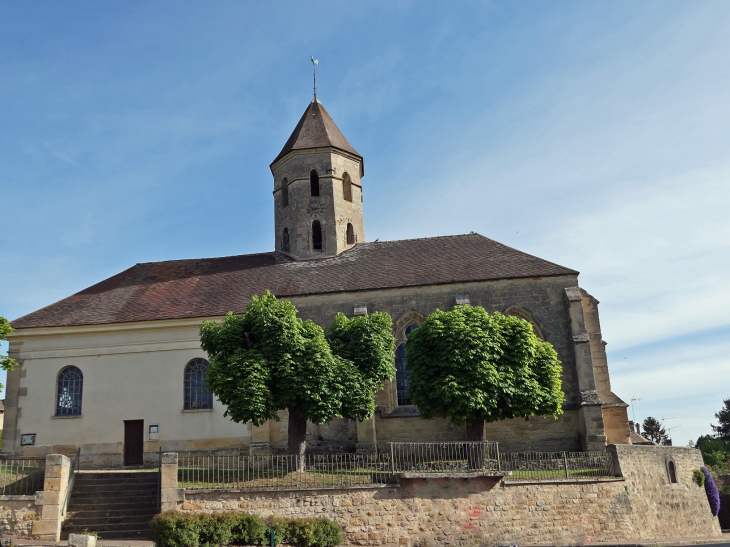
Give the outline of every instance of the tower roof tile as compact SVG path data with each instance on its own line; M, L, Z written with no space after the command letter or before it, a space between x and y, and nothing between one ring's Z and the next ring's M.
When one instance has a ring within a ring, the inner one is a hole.
M349 143L324 107L317 99L313 99L305 111L291 135L282 149L271 165L293 150L299 150L326 147L334 147L363 158Z

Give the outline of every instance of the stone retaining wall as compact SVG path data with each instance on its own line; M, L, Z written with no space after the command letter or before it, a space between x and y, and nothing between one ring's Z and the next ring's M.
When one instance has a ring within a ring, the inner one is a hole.
M718 520L711 515L704 489L692 482L692 470L703 465L700 452L690 448L611 445L610 449L618 459L622 478L608 480L510 481L489 477L474 479L403 479L398 487L326 490L259 492L186 491L173 506L184 512L244 511L259 515L294 518L328 517L342 524L350 545L393 545L433 546L495 544L582 544L586 542L721 536ZM671 484L666 465L671 459L677 470L677 483Z
M30 538L33 534L33 522L41 519L40 507L36 506L36 500L35 496L27 495L29 496L0 496L0 507L2 507L0 514L0 519L2 534L3 537L10 535L22 538Z

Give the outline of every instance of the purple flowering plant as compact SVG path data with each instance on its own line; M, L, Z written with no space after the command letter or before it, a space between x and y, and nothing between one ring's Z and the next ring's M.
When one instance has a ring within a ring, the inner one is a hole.
M720 509L720 495L716 485L712 476L706 467L702 467L701 470L705 476L705 482L704 484L711 510L713 516L717 516Z

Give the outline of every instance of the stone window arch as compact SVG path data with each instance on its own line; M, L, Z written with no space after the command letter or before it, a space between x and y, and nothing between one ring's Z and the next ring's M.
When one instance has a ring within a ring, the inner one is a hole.
M287 207L289 204L289 197L288 188L289 184L287 179L285 177L282 182L281 188L282 196L282 208Z
M319 251L323 250L322 230L320 221L316 220L312 222L312 248Z
M310 173L310 188L311 196L319 196L320 194L319 178L318 174L316 170L312 170Z
M395 362L396 372L395 386L396 390L396 401L398 406L412 405L407 393L411 372L408 368L407 361L407 353L405 347L405 341L409 333L416 329L425 319L425 315L416 310L410 310L405 313L395 322L394 329L394 336L396 340Z
M348 245L351 245L355 243L355 235L353 226L350 222L347 224L346 239Z
M57 401L56 416L66 416L81 415L83 387L83 375L80 369L75 366L68 366L60 371L57 380Z
M538 338L545 340L544 332L532 314L527 310L516 305L512 305L505 310L504 315L518 317L525 320L532 325L533 331Z
M187 363L185 368L184 383L184 410L208 409L212 409L212 394L208 389L206 382L209 362L202 358L196 358Z
M284 228L282 236L282 251L290 252L290 244L288 228Z
M343 195L345 200L351 202L353 201L352 196L352 185L350 177L348 173L344 173L343 178Z
M672 458L668 458L666 463L667 471L669 482L673 484L678 482L677 478L676 465Z

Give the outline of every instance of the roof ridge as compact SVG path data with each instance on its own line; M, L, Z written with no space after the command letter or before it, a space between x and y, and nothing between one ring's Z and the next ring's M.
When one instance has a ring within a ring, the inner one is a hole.
M140 262L131 267L152 264L159 264L175 262L197 261L202 260L214 260L228 258L234 258L246 256L250 257L264 255L278 254L284 256L289 256L277 250L272 251L255 253L250 253L234 255L229 255L209 257L189 258L174 259L158 261Z

